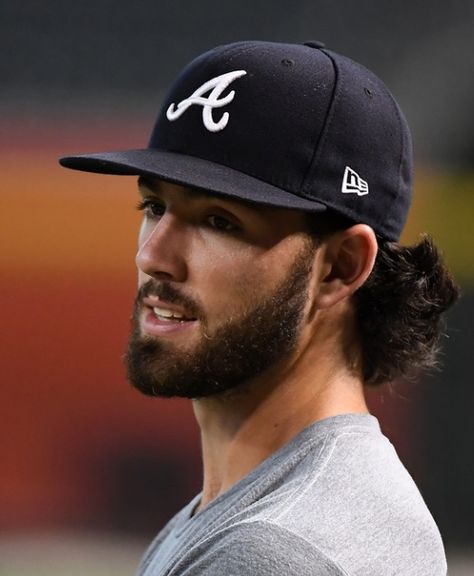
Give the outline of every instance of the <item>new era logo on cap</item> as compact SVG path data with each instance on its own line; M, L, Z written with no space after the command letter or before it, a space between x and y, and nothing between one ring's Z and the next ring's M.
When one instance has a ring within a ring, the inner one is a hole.
M359 196L367 195L369 193L369 189L367 181L363 180L355 171L348 166L346 166L343 179L342 187L341 191L344 193L355 193Z

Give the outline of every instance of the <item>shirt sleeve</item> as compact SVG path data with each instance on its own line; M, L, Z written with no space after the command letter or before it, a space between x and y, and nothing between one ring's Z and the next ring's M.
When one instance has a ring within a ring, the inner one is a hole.
M326 556L313 545L297 535L273 523L261 521L243 522L214 534L197 545L170 571L169 576L333 576L348 576L347 572Z

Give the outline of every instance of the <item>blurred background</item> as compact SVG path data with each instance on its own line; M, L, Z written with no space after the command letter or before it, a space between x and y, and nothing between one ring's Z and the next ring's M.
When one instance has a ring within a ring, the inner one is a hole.
M403 385L369 394L371 406L421 490L443 534L452 576L474 574L472 516L474 510L472 361L474 306L473 34L474 4L466 0L451 0L449 4L415 0L408 3L331 0L238 2L134 0L59 1L3 0L0 5L0 187L0 301L2 320L0 335L0 450L0 575L86 574L96 576L133 574L144 547L174 511L195 494L200 485L199 437L188 402L144 399L125 382L122 359L135 287L134 257L138 220L135 178L88 175L59 168L56 157L64 154L145 146L164 91L182 66L197 54L217 44L243 39L257 39L302 42L314 38L368 66L383 78L400 103L413 130L417 163L414 204L403 241L412 243L423 230L432 234L463 289L463 299L452 312L443 344L443 371L413 386Z

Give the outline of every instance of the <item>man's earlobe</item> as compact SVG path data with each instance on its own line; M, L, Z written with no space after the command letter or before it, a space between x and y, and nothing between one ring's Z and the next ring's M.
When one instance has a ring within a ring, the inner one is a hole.
M318 308L327 308L352 295L366 280L373 269L378 249L376 236L372 228L364 224L358 224L335 234L327 240L324 252L324 261L321 268L322 272L319 288L318 303Z

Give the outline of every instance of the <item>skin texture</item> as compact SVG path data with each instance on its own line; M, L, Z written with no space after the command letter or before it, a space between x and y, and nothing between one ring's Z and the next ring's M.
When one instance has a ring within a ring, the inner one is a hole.
M363 390L362 372L350 296L364 283L373 267L377 250L375 235L370 227L360 224L327 237L309 251L310 239L304 214L298 211L257 206L205 194L163 181L141 179L139 188L143 199L144 219L140 230L137 255L138 283L142 290L136 304L136 330L139 337L160 343L175 357L192 356L206 340L220 334L223 326L244 316L258 304L276 292L289 277L295 262L304 253L308 259L303 298L291 349L263 370L226 392L193 399L194 411L201 430L204 470L202 507L227 489L312 422L333 415L367 411ZM185 320L155 320L153 306L184 316ZM148 298L143 298L144 286L170 286L168 292L159 288Z

